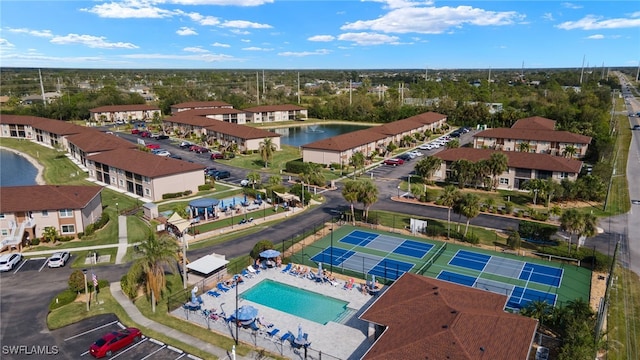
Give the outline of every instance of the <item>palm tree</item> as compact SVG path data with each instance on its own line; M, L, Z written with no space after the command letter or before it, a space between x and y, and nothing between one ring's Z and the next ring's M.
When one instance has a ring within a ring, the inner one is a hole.
M574 233L579 233L583 227L582 224L583 218L579 211L575 209L569 209L561 214L560 221L561 225L560 228L564 231L569 232L568 247L568 253L570 256L571 250L572 239L571 238Z
M577 149L575 146L571 145L567 145L563 150L563 156L571 158L572 157L577 153Z
M459 139L452 139L452 140L446 143L445 147L448 149L458 148L460 147L460 143Z
M440 197L442 204L448 208L448 215L447 222L448 220L447 234L448 239L450 235L450 221L451 211L457 200L460 196L460 192L457 188L452 185L447 185L444 189L443 193Z
M139 250L142 256L135 261L128 274L130 280L137 282L142 282L145 286L146 294L151 297L152 310L155 312L156 304L166 286L165 267L167 267L171 270L175 270L177 261L179 257L178 252L179 248L174 238L164 235L157 238L152 232L146 240L139 244Z
M522 188L530 191L530 193L533 197L533 204L536 205L538 196L545 198L546 196L546 190L547 184L544 180L538 179L531 179L524 182Z
M420 176L424 184L425 190L426 194L426 184L433 182L430 180L433 174L436 170L440 169L442 163L442 159L434 156L428 156L423 159L419 160L415 167L415 171L416 175Z
M520 152L529 152L530 150L530 144L526 142L522 142L518 144L518 148Z
M273 155L273 153L277 150L277 146L273 143L273 139L268 137L261 141L259 145L259 150L266 169L267 166L268 168L268 162L272 159Z
M458 188L462 189L472 178L474 174L474 164L468 160L464 159L460 159L455 161L451 165L451 170L453 171L454 177L458 184Z
M282 177L278 175L273 175L269 177L268 181L268 185L271 186L276 186L281 184L282 182Z
M475 194L471 193L467 193L461 198L460 211L461 215L464 215L467 219L465 231L462 238L465 238L467 234L469 225L471 219L475 218L480 212L480 198Z
M362 203L363 207L364 217L365 221L368 220L368 215L370 207L378 200L378 189L376 185L372 181L368 179L358 180L358 201Z
M44 242L49 242L54 243L58 237L58 233L56 228L52 226L48 226L43 229L42 239L43 237Z
M597 218L594 214L590 213L582 213L582 227L579 233L580 236L589 237L594 237L597 233ZM579 250L580 243L578 240L577 247Z
M365 163L365 157L363 153L361 152L355 152L350 159L350 163L354 168L354 179L358 170L358 169L363 168Z
M247 174L247 178L252 185L252 188L255 189L255 185L260 183L261 181L261 177L260 173L256 172L257 171L253 171Z
M355 226L355 218L354 203L358 201L359 189L359 183L354 180L349 180L351 181L346 181L342 190L342 194L345 200L350 203L352 221Z
M506 155L502 153L492 153L488 161L488 164L493 181L492 180L493 189L495 190L497 189L498 181L497 176L508 170L508 159Z

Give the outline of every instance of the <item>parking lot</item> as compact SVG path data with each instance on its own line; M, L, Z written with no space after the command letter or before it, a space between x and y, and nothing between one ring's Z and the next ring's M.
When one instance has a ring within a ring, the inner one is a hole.
M107 314L94 317L66 327L53 331L54 335L57 339L60 352L67 355L71 358L78 359L93 359L92 355L88 353L90 345L107 333L120 330L126 328L123 324L119 322L116 316L112 314ZM199 358L150 337L143 336L141 340L126 347L121 350L116 352L108 359L137 360L151 359L166 360L189 359L199 359Z

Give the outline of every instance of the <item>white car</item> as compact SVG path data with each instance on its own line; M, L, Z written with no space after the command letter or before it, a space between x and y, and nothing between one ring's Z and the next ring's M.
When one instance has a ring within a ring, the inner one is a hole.
M19 264L22 259L22 254L18 253L9 253L11 254L6 254L0 255L0 271L9 271L13 270L16 265Z
M432 149L431 145L427 144L423 144L419 146L418 149L423 150L430 150Z
M53 268L64 267L70 257L70 253L66 251L62 251L64 252L59 252L52 254L52 256L48 259L47 264L48 268Z
M163 156L166 157L171 156L171 153L169 151L165 150L161 150L154 153L154 154L159 156Z
M240 185L244 187L248 186L250 183L251 182L247 179L244 179L240 181Z
M415 150L410 152L410 155L414 155L414 157L418 157L423 156L423 153L419 151L418 151Z

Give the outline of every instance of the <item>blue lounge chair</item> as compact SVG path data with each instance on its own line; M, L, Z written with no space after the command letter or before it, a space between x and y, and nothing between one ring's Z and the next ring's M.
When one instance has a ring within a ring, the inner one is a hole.
M291 270L292 266L292 263L288 263L290 264L287 264L285 268L282 271L282 273L287 273Z
M280 330L277 328L273 328L273 329L265 333L265 338L270 339L275 339L277 334L278 334Z
M219 297L221 294L214 290L209 290L206 294L213 297Z
M219 282L217 285L217 287L220 291L225 292L229 291L231 289L227 287L223 284Z
M274 338L274 342L276 341L281 343L282 344L290 339L291 341L296 338L295 337L293 333L289 332L287 332L287 333L278 338L279 337Z
M249 279L253 278L254 275L250 273L247 269L243 269L242 273L241 273L244 277Z

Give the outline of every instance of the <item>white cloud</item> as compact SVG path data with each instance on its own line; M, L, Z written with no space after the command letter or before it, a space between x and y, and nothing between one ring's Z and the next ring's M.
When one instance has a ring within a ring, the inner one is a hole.
M545 20L549 21L553 21L555 20L552 13L544 13L542 17Z
M580 5L568 2L564 2L560 5L562 5L562 7L570 9L581 9L582 7L582 5Z
M447 7L425 7L410 6L395 9L384 15L374 20L361 20L341 26L341 30L370 30L387 33L411 33L440 34L465 25L486 26L499 26L510 25L523 20L525 16L514 11L498 12L485 10L469 6Z
M163 18L170 17L174 15L172 11L153 6L153 1L148 1L126 0L123 2L118 2L104 3L88 8L82 8L81 11L92 13L102 18Z
M359 33L348 33L342 34L338 36L338 40L349 41L362 46L375 45L390 44L394 45L399 44L399 38L395 36L392 36L381 34L361 32Z
M280 56L295 57L302 57L318 55L326 55L331 53L331 51L326 49L321 49L314 51L292 52L283 52L276 54Z
M258 6L275 2L272 0L167 0L166 3L171 3L185 5L208 5L231 6L238 6L243 7Z
M318 35L310 37L306 40L312 41L321 42L329 42L334 40L335 38L334 36L330 35Z
M270 48L252 47L248 47L246 48L242 48L242 50L249 51L272 51L274 50Z
M3 38L0 38L0 49L5 50L9 48L13 48L14 46L14 44L13 44L7 40Z
M585 38L588 39L595 39L597 40L606 38L605 37L605 36L601 34L594 34L596 35L592 35Z
M567 21L556 26L561 29L568 30L578 29L583 30L615 29L626 28L640 27L640 18L624 18L604 19L601 17L597 17L593 15L588 15L577 21Z
M137 54L123 55L124 58L135 59L157 59L180 60L194 61L215 62L219 62L235 60L233 56L221 54L214 54L210 53L204 54L182 55L172 54L146 54Z
M260 29L267 29L272 28L272 26L267 24L263 24L252 22L241 20L234 20L230 21L226 21L220 25L221 27L232 28L236 28L243 29L247 28Z
M186 52L201 53L208 53L209 51L198 46L194 47L186 47L182 50Z
M198 33L192 28L186 27L182 27L176 31L176 34L183 36L198 35Z
M220 24L221 21L216 17L210 16L204 16L198 13L193 12L191 13L180 13L188 17L193 21L203 26L214 26Z
M56 36L52 38L50 42L54 44L65 45L84 45L91 48L114 49L118 48L123 49L136 49L139 47L131 43L119 42L108 42L105 37L101 37L89 35L69 34L65 36Z
M249 39L241 39L240 41L242 42L249 43L252 41Z
M50 30L34 30L26 28L8 28L7 31L14 33L21 33L26 34L37 37L49 38L53 37L53 35Z
M250 32L245 30L245 31L237 29L230 30L231 33L238 35L247 35L251 34Z
M231 46L228 44L221 43L215 42L216 43L212 43L211 46L216 47L230 48Z

